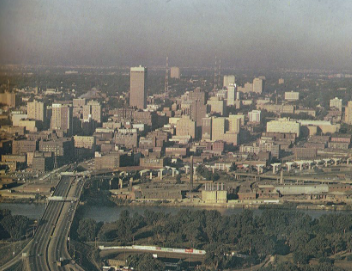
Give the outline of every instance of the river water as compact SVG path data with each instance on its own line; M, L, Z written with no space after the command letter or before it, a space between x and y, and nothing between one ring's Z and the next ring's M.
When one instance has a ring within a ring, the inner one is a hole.
M81 207L80 217L85 218L91 218L97 221L108 222L116 221L119 217L121 212L124 210L128 210L132 214L136 212L143 215L146 209L156 212L162 212L174 214L183 209L200 210L200 209L211 210L217 210L223 215L239 214L243 211L242 209L206 207L192 207L180 206L176 207L166 206L89 206L88 205ZM10 209L13 215L23 215L28 217L31 219L39 219L44 212L45 206L44 204L33 204L11 203L0 203L0 209ZM299 210L299 212L303 212L314 218L318 218L325 214L334 214L339 213L352 214L352 211L336 211L314 210ZM261 215L264 210L254 209L254 215Z

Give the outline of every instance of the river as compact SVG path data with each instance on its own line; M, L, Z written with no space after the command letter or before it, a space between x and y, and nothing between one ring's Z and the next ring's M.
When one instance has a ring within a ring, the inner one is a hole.
M223 215L239 214L243 211L242 209L226 208L204 207L191 207L181 206L177 207L165 206L90 206L86 205L86 206L81 207L80 217L85 218L91 218L97 221L108 222L116 221L119 217L121 212L124 210L128 210L132 214L136 212L142 215L146 209L156 212L162 212L176 214L179 210L186 209L197 210L201 209L210 210L217 210ZM0 203L0 209L10 209L13 215L23 215L28 217L31 219L39 219L44 212L45 205L43 204L10 203ZM299 210L299 211L307 214L313 218L318 218L325 214L334 214L339 213L352 214L352 211L342 211L308 210ZM261 215L264 210L254 209L253 211L255 215Z

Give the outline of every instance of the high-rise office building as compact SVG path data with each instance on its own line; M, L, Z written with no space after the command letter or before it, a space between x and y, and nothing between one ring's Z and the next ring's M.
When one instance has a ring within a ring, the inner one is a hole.
M171 67L170 70L170 78L179 79L180 79L180 69L177 67Z
M196 88L194 91L189 93L189 101L191 102L190 111L190 115L192 120L196 122L196 137L200 137L201 135L201 131L202 119L206 116L208 107L206 103L207 102L207 98L206 93L199 88Z
M176 135L179 136L190 136L193 138L197 137L196 136L196 124L189 116L185 116L185 115L177 122L176 127Z
M223 140L226 129L226 118L222 117L218 118L217 117L213 117L212 120L212 141L221 140Z
M223 80L223 86L224 88L228 88L230 86L234 86L235 84L235 75L224 75Z
M44 103L40 101L35 100L32 102L28 102L27 105L27 115L28 119L38 120L43 122L44 124L45 120L45 114L46 110L45 105Z
M146 83L147 79L147 68L140 66L138 67L131 67L130 72L130 106L135 107L139 109L146 109L147 89Z
M227 87L227 106L230 106L235 105L236 89L235 85L231 85Z
M217 113L221 115L222 116L224 115L226 111L226 107L225 103L223 99L218 97L211 97L207 102L207 103L210 107L210 112Z
M66 134L71 134L72 130L72 108L70 105L64 104L52 104L52 111L50 127L53 130L58 130L62 131Z
M212 118L210 117L206 117L202 119L202 140L211 140L212 136Z
M231 113L227 119L228 125L228 126L227 130L232 133L239 133L240 131L241 123L243 122L244 116L245 115L231 115Z
M241 121L243 118L243 116L237 115L231 115L228 117L212 117L212 141L222 140L223 141L229 144L238 145L239 141L239 135L240 131Z

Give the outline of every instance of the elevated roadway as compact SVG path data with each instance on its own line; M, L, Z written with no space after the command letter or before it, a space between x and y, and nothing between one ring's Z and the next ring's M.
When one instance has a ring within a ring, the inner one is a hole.
M284 182L285 181L312 182L316 183L333 184L341 184L352 183L352 180L346 179L334 179L337 175L341 175L345 172L332 172L330 173L319 174L315 174L287 175L283 175ZM280 175L276 174L267 173L263 174L249 173L237 173L232 173L232 174L236 179L241 178L251 178L258 181L265 179L274 180L280 180ZM349 173L351 173L350 170Z

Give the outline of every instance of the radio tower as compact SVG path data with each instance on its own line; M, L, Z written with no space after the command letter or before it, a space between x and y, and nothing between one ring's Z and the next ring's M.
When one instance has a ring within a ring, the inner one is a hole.
M217 71L218 79L217 77L218 81L217 86L220 87L221 85L221 59L219 59L218 72Z
M217 89L217 80L218 82L217 77L217 58L215 55L215 59L214 74L214 90Z
M169 71L168 70L168 57L166 57L166 63L165 78L165 93L169 92L168 91L168 75Z

